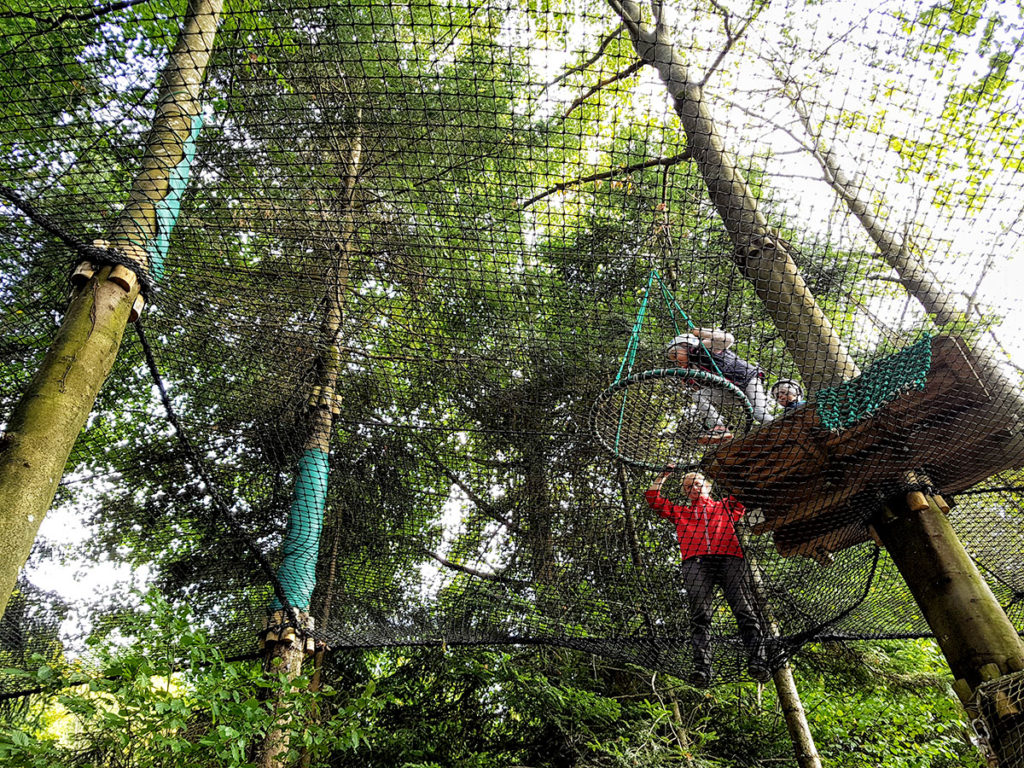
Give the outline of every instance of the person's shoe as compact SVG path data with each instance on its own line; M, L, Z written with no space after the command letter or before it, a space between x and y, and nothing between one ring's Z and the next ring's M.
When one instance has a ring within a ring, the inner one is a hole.
M698 666L691 674L689 680L692 685L697 688L709 688L713 675L711 667L702 667Z
M761 659L752 659L748 665L748 672L753 679L760 683L768 683L772 678L772 671L765 660Z
M712 428L706 432L697 439L697 443L701 445L715 445L732 440L733 434L725 427L720 425Z

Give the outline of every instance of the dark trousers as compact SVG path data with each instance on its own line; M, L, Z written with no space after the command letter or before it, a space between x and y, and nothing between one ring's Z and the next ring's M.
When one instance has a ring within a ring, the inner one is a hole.
M695 663L698 668L710 668L712 661L710 644L712 624L714 591L716 585L720 586L737 622L741 638L751 661L765 661L764 632L750 581L750 575L745 562L742 558L725 555L708 555L684 560L681 567L684 585L686 589L690 613L691 635Z

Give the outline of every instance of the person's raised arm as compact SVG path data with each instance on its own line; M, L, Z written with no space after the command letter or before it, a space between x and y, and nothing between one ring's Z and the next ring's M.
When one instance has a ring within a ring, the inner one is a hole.
M660 490L664 483L671 475L675 470L674 465L668 465L665 470L654 479L649 487L648 492L652 492L660 494Z
M664 471L654 479L645 494L645 498L651 508L661 516L672 519L673 515L673 509L677 507L660 495L660 491L664 483L675 470L674 464L669 464Z
M721 329L705 328L699 328L695 330L697 336L714 352L722 352L729 348L735 341L735 337L730 333Z

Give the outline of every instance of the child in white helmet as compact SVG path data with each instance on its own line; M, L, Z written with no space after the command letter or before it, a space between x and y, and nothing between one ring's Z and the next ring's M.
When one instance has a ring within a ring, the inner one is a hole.
M770 393L777 403L788 413L804 405L806 401L803 397L802 389L798 383L791 379L780 379L771 388Z
M753 409L753 418L761 424L773 420L768 413L768 398L764 388L765 373L760 367L741 358L730 349L735 340L732 334L720 329L698 328L691 333L683 334L672 339L666 350L667 357L679 366L695 368L719 375L737 386L748 399ZM708 433L699 440L703 444L713 444L730 440L732 436L714 405L715 397L720 395L720 391L704 386L697 395L698 406L707 412Z

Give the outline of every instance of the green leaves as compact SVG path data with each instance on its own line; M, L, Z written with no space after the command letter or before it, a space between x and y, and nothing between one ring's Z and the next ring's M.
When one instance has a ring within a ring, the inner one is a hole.
M95 667L41 665L32 677L46 692L21 726L0 730L0 755L15 765L73 765L84 759L101 759L103 764L146 767L192 765L204 768L248 766L254 749L270 729L279 725L279 713L260 699L260 690L282 686L278 676L265 676L257 662L227 662L187 611L150 597L148 620L134 624L130 645L94 643ZM293 686L286 686L282 706L295 733L291 759L297 759L300 747L315 755L358 747L363 737L362 719L380 706L371 686L339 708L332 705L337 692L329 688L317 693L308 691L308 678L299 678ZM328 712L327 717L315 717L316 712Z

